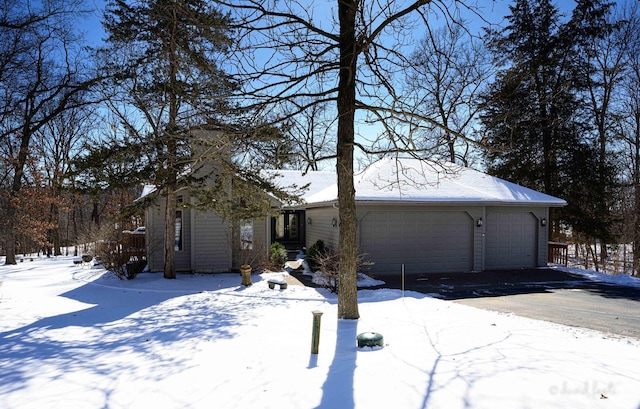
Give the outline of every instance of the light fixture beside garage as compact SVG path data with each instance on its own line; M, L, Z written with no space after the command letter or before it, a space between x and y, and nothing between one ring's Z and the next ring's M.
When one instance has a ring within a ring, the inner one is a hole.
M307 224L310 225L312 224L312 220L311 217L307 217Z
M483 223L483 219L482 218L478 218L480 219L477 219L476 223L477 227L482 227Z
M543 226L543 227L547 225L547 220L546 218L542 218L540 221L541 226Z
M337 227L338 223L337 219L335 217L333 218L332 219L331 223L333 227Z

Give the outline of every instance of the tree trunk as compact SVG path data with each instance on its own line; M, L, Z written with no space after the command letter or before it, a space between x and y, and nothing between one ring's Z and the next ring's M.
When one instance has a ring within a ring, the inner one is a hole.
M49 231L48 238L49 236L50 245L48 248L48 255L61 256L60 241L60 227L59 208L57 204L51 204L50 208L49 221L52 225L52 227ZM56 200L60 195L56 194Z
M177 121L179 109L179 99L176 93L178 89L178 77L179 59L177 55L176 37L178 21L174 17L170 28L168 56L169 58L169 88L168 92L169 106L167 129L165 130L166 144L166 167L165 171L166 201L164 253L164 279L176 279L175 254L176 213L177 205L177 163Z
M92 205L91 221L94 222L97 227L101 226L100 225L99 206L98 198L96 198Z
M16 218L15 199L19 194L22 187L22 180L24 169L28 159L28 151L31 135L30 122L28 117L22 129L22 135L20 149L14 167L14 172L10 194L9 192L6 226L6 257L5 264L16 264L16 229L20 227L16 225Z
M8 202L8 207L6 212L7 216L5 228L6 234L5 239L6 257L5 264L9 265L13 265L17 264L16 259L16 240L14 218L15 220L12 197L10 195Z
M78 256L78 246L77 244L78 240L79 236L78 232L77 213L78 206L74 198L74 204L72 217L73 235L73 242L76 243L74 246L74 251L73 256Z
M347 319L359 319L357 293L357 268L356 213L353 163L354 159L354 116L356 97L356 85L355 78L357 55L355 32L355 22L357 6L357 0L345 0L339 2L340 40L340 59L339 90L337 98L338 119L337 154L338 198L340 224L339 229L339 269L338 318Z
M640 143L636 145L637 154L636 159L636 171L634 187L635 198L634 209L634 227L635 225L633 236L633 275L640 275Z

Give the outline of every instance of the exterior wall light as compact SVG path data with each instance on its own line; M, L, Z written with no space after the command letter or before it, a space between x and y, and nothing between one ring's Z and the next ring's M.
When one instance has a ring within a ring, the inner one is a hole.
M541 226L543 226L543 227L547 225L547 220L546 218L542 218L540 222Z
M483 225L483 220L484 219L481 218L477 219L476 224L477 227L482 227Z
M307 224L310 225L312 224L312 219L309 217L307 217Z
M337 227L338 223L337 219L335 217L331 219L333 220L332 221L331 223L333 227Z

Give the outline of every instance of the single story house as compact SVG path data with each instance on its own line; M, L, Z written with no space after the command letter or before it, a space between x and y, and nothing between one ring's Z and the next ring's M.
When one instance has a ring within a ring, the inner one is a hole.
M399 272L404 265L405 274L420 274L434 272L460 272L547 266L549 208L566 206L565 201L471 169L450 163L425 161L412 158L383 158L355 175L358 246L365 259L373 263L369 268L371 272ZM176 243L176 266L179 271L206 272L221 272L237 268L241 261L237 258L248 242L252 250L266 256L270 244L277 241L290 248L306 248L320 239L333 248L338 249L339 215L337 196L337 180L335 172L306 172L284 170L272 172L282 186L310 184L301 205L273 204L280 209L279 216L250 221L238 226L229 226L214 214L187 209L180 210ZM149 267L153 271L162 269L162 254L152 248L162 237L164 215L159 205L147 209L146 222ZM181 196L178 200L190 200Z

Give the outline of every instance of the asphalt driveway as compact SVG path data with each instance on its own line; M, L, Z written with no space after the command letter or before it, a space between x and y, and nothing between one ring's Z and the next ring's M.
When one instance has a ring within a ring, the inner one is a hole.
M485 309L508 313L530 318L548 321L571 326L594 329L608 333L640 339L640 294L636 289L634 297L629 297L630 292L625 290L619 291L614 288L577 288L573 289L550 289L544 292L524 293L498 297L469 298L455 300L459 303Z
M386 282L381 288L395 288L416 291L470 306L573 326L597 330L612 334L640 339L640 288L612 285L594 282L577 275L553 269L525 269L527 270L489 271L474 273L442 274L427 274L420 276L406 276L403 282L400 274L394 275L374 276Z

